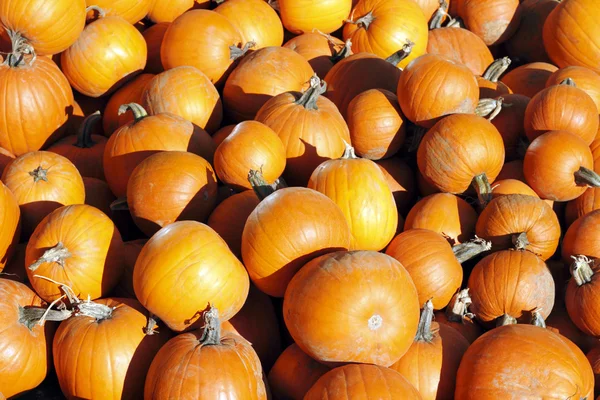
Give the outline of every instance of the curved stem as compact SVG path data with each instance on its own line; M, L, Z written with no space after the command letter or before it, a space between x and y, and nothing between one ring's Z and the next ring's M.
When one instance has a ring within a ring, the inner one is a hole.
M285 181L281 178L277 179L274 183L270 184L265 180L262 174L262 170L250 170L248 174L248 180L257 196L261 201L277 190L286 187Z
M410 55L415 44L411 41L407 39L405 43L400 50L397 51L385 59L387 62L395 66L397 66L399 63Z
M6 65L12 68L15 68L27 65L31 65L36 61L37 56L32 45L18 32L7 29L8 35L11 41L12 50L10 54L8 54L2 65ZM27 63L25 59L26 56L31 56Z
M468 309L472 302L469 293L470 288L466 288L457 292L452 298L446 309L445 313L448 320L452 322L459 322L463 323L467 320L472 320L475 316L474 314L469 312Z
M154 335L154 334L158 333L157 319L154 314L149 312L147 324L144 330L145 334L149 336Z
M491 250L492 245L490 241L475 236L475 238L467 242L453 246L452 249L456 258L461 264L487 251Z
M507 70L511 63L511 59L508 57L504 57L494 61L486 70L481 77L492 82L497 83L501 75Z
M145 109L139 104L132 102L133 103L124 104L120 106L118 110L118 114L119 116L127 112L127 111L131 110L134 116L134 123L136 123L148 116L148 115Z
M526 248L530 243L528 239L527 234L526 232L521 232L519 233L511 235L511 239L512 243L516 250L526 250Z
M439 0L439 8L435 12L431 18L429 26L430 30L441 28L441 25L444 18L448 16L448 12L449 4L444 0Z
M500 97L496 99L483 99L479 100L478 104L475 111L475 114L481 117L485 117L488 121L492 121L502 110L504 98Z
M35 183L39 182L41 180L47 182L48 182L47 174L48 170L49 169L44 169L41 165L34 169L35 170L29 172L29 175L33 177Z
M589 169L582 166L579 170L574 173L575 183L579 186L600 187L600 176L594 171Z
M325 81L321 81L316 72L310 79L309 83L310 85L309 87L294 104L300 105L309 110L318 110L317 101L322 94L326 92L327 85Z
M219 314L217 309L209 304L208 310L204 312L203 317L204 321L203 332L202 336L199 341L201 345L221 345L221 323L219 319Z
M532 311L532 313L531 324L539 327L546 328L546 323L542 315L541 316L541 311L540 309L536 309Z
M474 177L472 181L472 185L476 191L478 196L479 204L480 202L481 207L485 207L492 199L492 192L491 187L486 174L482 173Z
M517 319L507 314L504 314L502 317L498 318L496 325L497 327L502 326L508 325L517 324Z
M351 39L347 39L342 49L338 51L334 51L334 53L330 58L330 59L334 64L346 58L353 53L351 49L352 45Z
M64 267L64 261L68 258L72 256L68 249L64 246L62 242L58 242L56 246L49 249L44 252L43 255L28 267L29 271L34 271L38 269L41 264L46 263L56 263L63 267Z
M573 262L570 267L570 272L578 287L591 282L594 275L594 272L591 266L594 262L594 261L587 257L582 255L572 256Z
M95 5L91 5L86 8L86 14L90 12L91 11L96 11L98 15L99 18L103 18L106 16L106 12L100 7Z
M252 41L248 41L240 50L240 48L234 45L229 46L230 52L230 60L234 61L240 58L246 54L250 49L256 45L256 42Z
M342 154L341 159L358 159L358 158L355 153L355 149L348 143L344 140L345 148L343 155Z
M79 128L77 135L77 140L74 146L81 148L89 148L93 147L96 143L92 139L92 127L102 119L100 111L97 111L92 114L86 117Z
M417 331L415 338L415 341L431 342L433 338L433 334L431 330L431 326L434 314L432 301L430 298L424 305L422 309Z
M372 12L368 12L367 14L362 17L361 17L355 21L350 20L346 20L343 22L345 22L358 25L364 27L365 30L368 30L370 25L376 18L377 17L374 17Z
M576 85L573 79L569 77L567 77L567 78L560 82L559 85L564 85L574 87L576 87Z
M64 321L72 316L72 312L66 309L58 310L53 310L52 308L56 302L61 301L64 296L57 299L46 308L40 307L26 307L18 306L19 322L30 330L34 329L35 325L43 325L45 321Z

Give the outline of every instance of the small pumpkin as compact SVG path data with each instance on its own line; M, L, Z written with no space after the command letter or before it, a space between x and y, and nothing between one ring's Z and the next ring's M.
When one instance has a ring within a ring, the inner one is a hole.
M417 196L417 191L414 174L410 166L403 159L397 158L382 159L375 162L381 169L392 192L399 215L406 215L412 206Z
M172 22L187 11L193 8L196 4L194 0L154 0L151 8L147 16L153 23Z
M593 70L585 67L573 66L562 68L553 73L548 79L546 83L546 87L557 85L569 78L572 79L576 87L586 92L592 99L600 111L600 75Z
M119 114L119 108L124 104L128 104L133 102L137 103L141 103L143 93L148 84L155 76L151 74L142 74L139 75L119 89L111 96L103 112L103 128L105 136L109 137L120 127L134 120L133 112L129 111Z
M600 210L595 210L576 219L568 228L563 240L562 247L562 257L564 262L571 264L573 256L584 255L593 258L600 258L600 249L595 238L598 233L598 229L597 225L600 220Z
M461 0L459 15L463 20L470 31L481 37L487 46L498 45L506 41L515 33L520 21L517 11L519 4L519 0L502 0L496 1L492 4L488 4L475 0Z
M583 256L573 256L573 263L570 268L572 276L567 287L565 300L566 308L570 318L577 327L583 332L588 335L596 337L600 336L600 314L597 306L599 293L598 284L599 269L595 260Z
M87 6L97 6L105 10L108 16L120 16L132 25L142 20L149 12L152 7L153 0L86 0Z
M352 0L337 0L324 2L316 0L302 0L299 2L296 0L279 0L278 6L281 19L285 28L292 33L297 34L310 32L317 30L326 33L332 33L342 26L344 21L350 13L352 5Z
M352 53L349 45L336 37L326 34L315 32L308 32L297 36L293 37L282 46L293 50L304 57L309 63L317 75L323 80L326 75L336 62L340 61Z
M522 65L508 72L501 78L501 82L511 89L513 93L523 95L532 98L546 87L546 82L552 74L558 70L557 66L544 62L533 62L533 63Z

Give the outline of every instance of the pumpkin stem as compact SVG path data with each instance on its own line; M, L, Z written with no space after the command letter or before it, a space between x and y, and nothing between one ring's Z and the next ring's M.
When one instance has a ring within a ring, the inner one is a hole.
M67 319L72 316L72 312L64 308L59 310L53 310L52 307L60 301L62 301L65 296L63 295L52 302L47 308L39 307L24 307L20 306L18 307L19 317L19 323L27 327L31 332L36 324L42 326L44 325L45 321L62 321Z
M485 173L483 173L474 177L472 181L472 185L477 192L478 200L481 206L484 207L491 201L492 197L492 193L491 186Z
M433 319L434 314L432 301L430 298L424 305L422 309L417 331L415 338L415 341L430 342L433 340L433 334L431 330L431 326Z
M310 78L309 82L310 86L309 87L294 104L300 105L309 110L318 110L317 101L322 94L325 93L327 86L326 82L321 80L316 73Z
M464 27L464 23L462 19L458 17L454 18L451 18L447 25L446 26L446 27L451 28L460 28Z
M41 165L34 169L35 170L29 172L29 175L33 177L34 179L34 183L36 183L40 181L41 180L47 182L48 182L47 174L48 170L49 169L44 169Z
M12 49L11 53L8 54L2 65L6 65L12 68L21 67L27 65L31 65L36 61L37 56L33 47L20 33L8 29L7 32L11 41ZM25 60L25 56L31 56L28 63Z
M581 286L592 281L594 274L592 267L594 261L586 256L582 255L570 257L575 261L570 265L570 270L571 274L577 285L577 286Z
M204 321L203 332L202 336L199 341L201 345L205 346L208 345L221 345L221 323L219 319L219 314L218 309L214 307L209 304L208 310L204 312L203 317Z
M334 50L334 53L330 59L334 64L348 57L348 56L352 54L352 49L351 51L352 44L351 40L347 39L344 46L341 50L337 51Z
M468 311L469 306L472 304L472 301L469 294L469 288L465 288L457 292L452 298L449 304L446 309L445 313L448 320L452 322L459 322L463 323L467 320L472 320L476 315Z
M537 326L539 327L546 328L546 323L541 313L541 309L540 308L536 308L536 309L532 311L531 325Z
M497 83L501 75L507 70L511 63L511 59L508 57L504 57L494 61L486 70L481 77L492 82Z
M148 116L147 112L140 104L132 102L133 103L124 104L119 107L118 112L119 116L125 113L130 110L134 116L134 123L136 123Z
M348 143L344 140L343 140L345 147L345 149L343 155L342 154L341 159L357 159L360 157L357 157L355 153L355 149Z
M461 264L473 258L486 251L491 250L492 245L490 241L475 236L475 238L465 243L459 244L452 247L452 249L457 259Z
M106 12L100 7L95 5L91 5L86 8L86 14L90 12L91 11L95 11L98 15L99 18L103 18L106 16Z
M280 10L280 9L279 5L278 0L267 0L267 4L272 7L275 11L279 12Z
M500 97L496 99L483 99L479 100L478 104L475 111L475 115L486 118L488 121L492 121L502 110L504 98Z
M419 126L415 125L411 125L411 129L412 133L409 137L407 151L410 153L417 151L423 138L429 129Z
M359 25L359 27L363 27L366 30L368 30L370 25L376 18L377 17L374 17L372 12L368 12L367 14L362 17L361 17L355 21L351 20L344 20L344 22L352 24Z
M574 173L575 183L579 186L600 187L600 176L594 171L589 169L582 166L579 170Z
M402 48L397 51L385 59L387 62L395 66L397 66L399 63L410 55L415 44L411 41L408 38Z
M448 3L444 0L440 0L438 9L435 12L431 18L429 26L429 29L432 30L440 28L444 18L449 16L448 12L447 12L449 7Z
M252 41L248 41L240 50L240 48L234 45L229 46L230 52L230 60L234 61L240 58L246 54L250 49L256 45L256 42Z
M288 186L282 178L277 179L274 183L270 184L265 180L262 174L262 169L260 170L250 170L248 176L248 180L257 196L261 201L277 190Z
M46 263L52 263L54 262L58 264L62 267L64 267L64 261L68 258L72 256L68 249L64 246L62 242L58 242L56 246L49 249L44 252L43 255L27 268L31 271L35 271L41 264Z
M511 239L512 243L516 250L526 250L526 248L530 243L528 239L527 234L526 232L521 232L519 233L511 235Z
M147 324L144 330L145 334L149 336L159 333L157 329L158 329L157 323L157 319L153 313L149 312Z
M567 78L560 82L559 85L564 85L573 87L577 87L573 79L569 77L567 77Z
M92 139L92 127L102 119L100 111L97 111L92 114L86 117L79 128L77 136L77 140L74 146L81 148L89 148L93 147L96 143Z
M503 316L498 319L496 325L497 327L502 326L508 325L517 324L517 319L507 314L504 314Z
M122 197L117 199L110 204L110 207L111 211L125 211L129 210L127 199L126 197Z

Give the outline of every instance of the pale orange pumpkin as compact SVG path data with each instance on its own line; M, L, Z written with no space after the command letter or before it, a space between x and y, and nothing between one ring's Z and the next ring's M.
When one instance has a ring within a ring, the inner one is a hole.
M307 33L316 30L326 33L332 33L342 26L343 22L348 16L351 10L352 4L352 0L334 0L330 1L310 0L279 0L278 3L279 12L284 26L287 30L295 34Z
M94 5L104 9L109 16L119 16L121 17L131 24L134 24L146 17L152 7L154 0L86 0L86 4L90 6Z

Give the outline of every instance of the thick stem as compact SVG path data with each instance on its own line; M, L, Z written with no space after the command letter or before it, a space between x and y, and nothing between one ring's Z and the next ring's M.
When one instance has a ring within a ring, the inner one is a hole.
M200 339L200 344L204 346L209 345L221 345L221 323L219 319L219 314L217 308L209 305L208 310L204 312L203 318L204 320L204 330L201 338Z
M37 325L41 325L39 321L63 321L72 316L72 312L66 309L60 310L55 310L39 307L24 307L18 306L19 318L19 322L31 330Z
M579 170L574 173L575 183L579 186L600 187L600 175L594 171L587 168L581 166Z
M77 140L74 146L81 148L89 148L93 147L96 143L92 139L92 127L102 119L100 111L97 111L92 114L86 117L79 128L77 136Z
M58 242L56 246L49 249L44 252L43 255L27 268L31 271L35 271L41 264L46 263L52 263L54 262L58 264L62 267L64 267L64 261L68 258L72 256L68 249L64 246L62 242Z
M96 303L90 300L81 301L74 306L74 316L86 316L94 318L96 321L100 321L108 319L112 317L113 308L100 303Z
M330 59L334 64L346 58L352 54L352 49L351 51L352 44L351 40L347 39L344 46L341 50L337 51L334 52L334 53Z
M91 11L96 11L97 13L99 18L103 18L106 16L106 12L100 7L95 5L93 5L86 8L86 14L90 12Z
M434 314L432 301L430 298L424 305L421 314L416 335L415 337L415 341L431 342L433 338L433 334L431 330L431 326Z
M395 66L396 66L402 61L410 55L415 44L411 41L407 39L403 47L385 59L387 62Z
M429 26L430 30L441 28L442 21L448 16L448 3L444 0L440 0L439 3L440 5L431 18Z
M125 211L129 210L128 202L126 197L122 197L117 199L110 204L110 209L113 211Z
M540 309L536 309L532 311L532 313L531 324L539 327L546 328L546 324Z
M260 170L250 170L248 176L248 180L257 196L261 201L277 190L286 187L285 181L281 178L277 179L274 183L270 184L265 180Z
M469 288L465 288L456 293L451 300L446 309L445 313L448 320L452 322L459 322L463 323L467 320L472 320L475 316L474 314L469 312L468 309L472 302L469 293Z
M530 243L528 239L527 234L526 232L522 232L518 233L511 236L511 239L512 243L516 250L526 250L527 246L529 246Z
M503 73L507 70L511 63L511 59L508 57L504 57L494 61L487 69L481 77L492 82L497 83Z
M482 99L479 101L475 111L475 115L486 118L488 121L492 121L501 111L503 107L503 103L504 99L502 96L497 99Z
M559 85L564 85L574 87L576 87L576 85L573 79L569 77L567 77L567 78L560 82Z
M39 182L40 180L43 181L48 182L47 174L48 170L49 169L44 169L41 165L34 169L35 170L29 172L29 175L33 177L35 183Z
M358 158L355 153L355 149L348 143L345 141L344 140L345 148L343 155L342 154L341 159L356 159Z
M240 50L240 48L234 45L230 45L230 59L234 61L244 56L250 49L256 45L257 44L253 41L248 41Z
M325 81L321 81L319 77L315 73L310 79L309 83L310 85L309 87L294 104L300 105L309 110L318 110L317 102L320 96L326 91L327 85Z
M592 267L591 267L594 262L594 260L582 255L572 256L573 262L570 267L570 271L573 278L578 287L591 282L594 275Z
M461 18L457 17L455 18L451 18L451 19L446 26L448 28L462 28L465 26L463 21Z
M124 104L119 107L118 114L119 116L125 113L130 110L133 113L134 117L134 123L136 123L148 116L148 115L145 109L139 104L132 102L133 103Z
M157 327L157 320L154 314L150 313L149 312L147 324L145 328L145 334L150 336L155 334L158 333Z
M358 25L368 31L370 24L377 18L373 16L372 12L370 12L368 13L362 17L361 17L355 21L350 20L346 20L343 22L345 22Z
M12 49L11 53L8 55L2 64L10 67L15 68L27 65L32 65L35 61L37 57L34 49L24 37L18 32L10 30L6 30L11 41ZM31 56L27 63L25 59L26 56Z
M507 314L504 314L503 316L497 319L497 322L496 327L508 325L517 324L517 319Z
M492 198L492 193L491 186L485 173L483 173L474 177L472 181L472 185L476 191L478 197L478 201L483 209L491 200Z
M490 241L475 236L475 238L467 242L453 246L452 249L457 259L461 264L487 251L491 250L492 245Z

